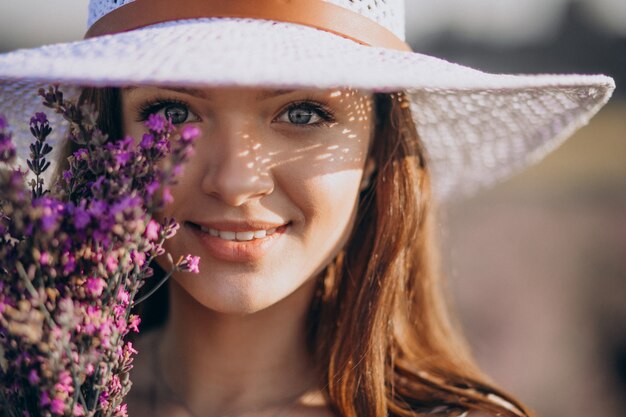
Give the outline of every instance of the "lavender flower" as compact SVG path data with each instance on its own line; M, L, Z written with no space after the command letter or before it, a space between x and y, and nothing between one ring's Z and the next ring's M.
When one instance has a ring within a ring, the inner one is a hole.
M179 226L174 219L155 220L152 216L171 199L170 188L180 173L182 164L191 156L193 140L199 132L187 129L178 134L169 121L157 116L151 116L146 124L148 132L137 147L132 137L112 141L96 127L97 116L89 106L80 107L65 98L57 86L41 92L45 105L58 113L70 123L68 138L81 147L68 159L69 167L53 190L45 190L41 175L50 165L44 158L53 149L45 141L53 129L44 113L36 113L29 122L34 140L28 165L37 178L30 183L31 193L27 192L25 173L0 166L0 316L0 414L11 416L126 416L125 396L130 388L129 374L136 349L124 339L128 332L139 332L140 319L130 309L149 295L137 299L138 290L152 274L150 263L165 252L163 242L174 235ZM15 152L5 118L0 117L0 163L12 164L15 160ZM157 287L176 271L198 272L199 258L187 255L172 263L172 269Z

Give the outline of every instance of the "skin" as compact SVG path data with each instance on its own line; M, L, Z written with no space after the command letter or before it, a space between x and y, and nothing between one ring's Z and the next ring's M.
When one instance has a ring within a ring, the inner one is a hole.
M353 90L307 90L277 91L268 89L221 88L196 90L143 87L124 89L122 95L124 132L138 138L144 133L141 109L158 100L164 105L150 107L149 112L159 113L199 128L202 134L196 141L196 151L172 193L174 200L161 215L176 218L183 226L174 238L167 241L166 248L175 259L188 254L201 256L200 274L178 273L170 281L170 317L158 334L147 336L139 346L153 353L138 356L135 368L135 398L155 380L162 382L159 409L166 415L225 415L268 416L288 406L287 415L328 415L322 396L316 395L319 385L304 344L304 321L317 277L348 240L354 223L359 192L363 189L374 167L367 157L374 131L371 94ZM249 260L235 262L218 258L203 245L186 222L213 222L242 220L271 222L286 225L286 229L262 255ZM293 105L304 101L323 104L332 117L309 106ZM154 374L153 358L161 363L158 375ZM139 411L142 400L133 401Z

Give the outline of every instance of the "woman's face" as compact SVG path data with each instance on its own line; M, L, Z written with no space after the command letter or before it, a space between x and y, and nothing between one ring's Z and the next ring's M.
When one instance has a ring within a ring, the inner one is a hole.
M166 249L175 258L187 254L200 255L200 274L181 273L174 276L176 282L201 304L221 313L249 313L268 307L285 298L314 278L332 259L345 244L351 232L359 193L372 165L366 163L373 130L372 95L354 90L282 90L239 88L183 89L173 88L140 87L123 89L122 95L124 133L139 138L145 131L143 124L150 114L160 114L171 119L174 124L197 126L201 132L195 143L195 154L184 167L184 172L172 190L173 200L159 216L174 217L182 225L176 236L166 242Z

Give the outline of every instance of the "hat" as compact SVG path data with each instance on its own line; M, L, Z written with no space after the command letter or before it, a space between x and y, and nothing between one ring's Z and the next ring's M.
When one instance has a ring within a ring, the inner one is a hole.
M252 86L301 88L324 88L347 87L383 92L404 91L430 164L435 195L440 199L466 194L505 178L540 159L588 121L608 100L614 89L613 79L600 75L512 75L490 74L412 51L405 41L404 0L90 0L88 30L84 40L0 54L0 111L12 127L19 154L26 159L31 138L27 122L34 111L46 111L35 91L52 83L60 83L66 93L77 94L81 86L167 85L172 86ZM54 127L61 121L48 113ZM63 135L58 128L52 142Z

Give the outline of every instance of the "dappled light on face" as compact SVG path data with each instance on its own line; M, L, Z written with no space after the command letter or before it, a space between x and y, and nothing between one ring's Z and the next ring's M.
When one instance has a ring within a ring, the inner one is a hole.
M235 137L239 137L241 150L237 152L235 158L241 161L235 164L245 171L239 174L245 177L248 171L248 181L252 184L259 182L265 178L269 177L269 171L266 165L271 160L263 150L263 145L259 141L258 135L253 132L253 127L248 127L247 129L237 132L233 140L235 143L239 140ZM224 158L229 158L229 155L224 155ZM219 161L215 164L219 166Z
M165 113L169 108L184 109L190 116L184 124L192 123L197 125L203 133L197 143L197 171L199 175L215 176L226 184L237 184L245 187L270 181L274 170L292 166L305 170L310 177L345 171L361 170L364 166L373 130L373 100L371 92L351 89L341 89L317 90L313 89L285 90L278 95L272 94L272 90L249 88L211 88L195 93L175 89L152 87L142 87L123 92L125 120L129 121L126 131L140 136L144 127L138 122L137 109L145 107L144 103L156 103L160 105L154 112Z
M306 163L311 170L311 175L316 175L336 171L344 170L361 169L366 158L373 127L371 122L372 118L373 104L371 95L354 90L331 90L321 96L331 109L336 112L336 120L323 127L309 128L313 132L307 133L310 138L304 139L295 136L291 141L290 146L266 150L266 158L261 159L262 164L258 168L271 169L294 163Z

